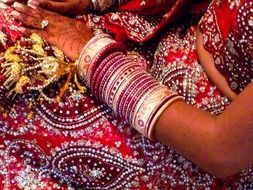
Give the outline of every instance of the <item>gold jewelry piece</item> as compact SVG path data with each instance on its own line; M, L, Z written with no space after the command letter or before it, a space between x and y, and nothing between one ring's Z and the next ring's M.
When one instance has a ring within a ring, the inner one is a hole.
M33 33L30 37L26 38L23 37L12 46L7 49L0 57L0 61L2 68L2 72L6 79L3 85L8 91L8 98L14 99L17 94L22 94L28 91L38 91L42 97L46 100L60 100L61 98L69 88L70 84L73 81L81 92L84 92L85 90L74 77L76 72L76 64L71 62L65 57L63 52L57 48L49 46L39 35ZM56 97L52 98L46 96L43 91L53 83L58 81L62 76L66 77L65 83L61 85L56 93Z

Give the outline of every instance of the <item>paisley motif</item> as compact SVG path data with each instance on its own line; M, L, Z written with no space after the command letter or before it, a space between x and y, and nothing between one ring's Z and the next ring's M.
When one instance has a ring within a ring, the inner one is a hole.
M158 142L152 142L139 134L125 122L120 120L104 105L96 101L89 92L80 94L74 87L64 96L60 102L39 102L35 93L26 94L18 97L14 100L6 99L5 90L2 85L4 79L0 73L0 189L7 190L74 190L78 189L113 190L161 190L174 189L178 190L191 189L205 190L210 189L252 189L252 180L253 172L252 167L226 181L219 180L199 168L169 147L164 146ZM137 60L140 56L147 61L147 68L151 67L151 74L159 80L184 96L188 103L214 114L220 114L229 103L226 97L222 96L215 86L210 82L197 61L195 42L196 27L191 27L183 22L173 27L163 28L166 32L145 44L137 44L133 42L127 42L129 53ZM119 15L124 27L130 37L137 40L146 40L150 37L154 36L161 26L159 22L152 17L144 16L138 16L132 13L121 12ZM4 30L1 36L0 48L1 52L22 35L16 30L18 24L8 17L8 7L0 5L0 28ZM106 31L110 30L106 25L104 16L91 14L87 18L93 28L101 28ZM250 43L242 42L228 47L224 46L227 52L241 47L245 48L245 61L251 53ZM241 8L240 19L251 26L251 18L252 12L245 3ZM169 12L165 15L156 17L164 20L171 18ZM246 39L251 39L250 29L244 32ZM230 40L237 36L236 31L229 36ZM135 32L135 24L143 24L138 28ZM236 9L238 1L230 6ZM106 18L112 19L110 12ZM244 26L240 26L240 30L244 30ZM217 45L216 50L223 46ZM85 16L80 18L85 20Z
M120 189L127 186L131 184L131 180L135 177L145 172L145 168L139 164L136 160L129 158L125 159L120 155L111 154L109 149L105 147L95 148L90 147L92 146L76 146L64 149L59 152L57 152L53 159L52 164L53 170L55 174L65 178L69 179L78 186L83 186L89 189L102 189L106 190L115 189Z

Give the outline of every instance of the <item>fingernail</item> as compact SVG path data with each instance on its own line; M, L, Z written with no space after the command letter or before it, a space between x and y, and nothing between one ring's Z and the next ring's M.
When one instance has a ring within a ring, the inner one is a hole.
M17 8L20 7L22 7L22 4L18 2L14 2L13 6Z
M14 10L11 12L11 15L15 16L19 16L22 15L18 12Z
M39 2L37 1L31 0L33 1L29 1L28 4L32 6L38 7L39 6Z
M22 33L23 33L27 30L25 28L21 27L19 27L18 30L19 31Z
M21 32L23 31L23 27L18 27L17 30Z
M28 5L27 3L28 6L34 9L37 9L39 7L35 5L29 3Z
M1 7L5 8L9 7L8 3L10 2L7 0L7 3L6 1L2 1L2 3L0 0Z

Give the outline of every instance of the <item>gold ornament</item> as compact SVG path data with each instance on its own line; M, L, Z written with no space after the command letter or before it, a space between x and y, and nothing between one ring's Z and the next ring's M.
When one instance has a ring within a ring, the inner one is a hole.
M28 91L37 91L40 93L40 97L44 97L45 100L52 100L52 98L47 97L43 91L50 85L55 82L59 81L61 77L67 78L58 91L58 96L53 99L59 101L68 89L72 80L76 85L80 92L85 92L85 87L81 86L76 76L76 63L72 63L65 57L63 52L59 49L55 47L49 46L47 42L43 40L40 36L36 34L32 34L29 38L22 38L18 41L13 46L8 48L5 53L1 55L0 60L3 74L6 78L4 83L4 87L9 91L8 97L13 98L18 94L22 94Z

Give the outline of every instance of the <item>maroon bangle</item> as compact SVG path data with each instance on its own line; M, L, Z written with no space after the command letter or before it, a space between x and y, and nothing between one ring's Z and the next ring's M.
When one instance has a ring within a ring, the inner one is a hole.
M127 58L124 59L121 59L116 62L115 65L111 65L111 66L108 70L107 72L106 70L105 76L101 81L99 89L99 93L101 93L100 95L102 100L106 99L105 98L105 95L106 83L107 85L110 79L110 75L111 77L116 70L121 68L122 66L123 65L128 62Z
M129 82L124 90L122 90L122 94L119 96L118 105L118 109L114 111L116 111L121 117L122 110L125 103L126 97L126 96L130 94L134 88L135 84L137 87L142 80L143 74L141 73L139 73L135 75ZM138 80L136 84L135 82L137 78L138 78Z
M93 85L95 85L94 89L95 87L95 92L94 92L98 98L102 101L102 94L103 92L101 88L104 86L105 82L106 79L110 76L111 72L111 70L117 66L119 67L125 64L120 62L118 57L120 56L118 56L114 58L111 61L111 62L106 63L104 67L104 68L101 69L100 73L99 73L95 84Z
M121 76L119 78L115 78L112 83L114 84L109 88L108 99L106 102L110 105L112 105L113 98L115 97L117 90L117 88L119 88L118 84L119 86L124 80L128 78L129 74L131 74L134 70L139 68L141 66L134 64L128 64L126 68L124 69L122 69Z
M90 87L92 94L93 92L96 97L96 90L99 84L99 81L101 81L101 78L98 78L99 74L101 73L103 68L106 67L107 64L111 59L113 63L114 62L117 60L118 56L122 54L121 52L115 52L110 55L103 61L101 63L97 68L95 71L95 73L93 75L91 85Z
M131 97L132 96L136 97L136 96L138 93L138 91L136 91L136 86L138 86L143 83L144 85L147 81L148 82L145 75L140 77L139 77L137 82L135 81L132 82L129 86L125 93L122 95L122 99L120 104L119 105L119 109L118 109L120 113L121 116L123 116L123 111L128 112L128 107L131 107L132 106L130 101ZM142 74L143 73L139 74L142 75ZM125 109L122 108L126 107L125 108Z
M95 39L90 45L91 49L85 50L81 57L84 61L82 65L86 70L82 73L86 73L86 80L92 92L99 100L104 102L116 112L121 117L125 119L135 128L144 135L152 139L152 134L156 121L165 109L174 101L180 97L175 94L166 87L167 86L162 85L144 70L142 66L129 57L119 52L124 52L118 43L107 37L104 37L107 39L102 39L102 37L98 37L98 40ZM85 60L85 55L90 56L91 60ZM84 67L88 65L90 67Z
M94 73L94 72L98 66L100 64L101 60L105 59L107 55L108 55L114 51L120 51L120 49L123 53L125 51L124 49L124 45L121 43L117 42L106 45L96 56L95 59L90 65L89 70L88 68L86 79L88 86L90 86L90 84L92 77Z
M151 86L149 85L154 84L154 81L150 80L150 75L146 73L146 74L147 75L143 74L142 82L141 80L142 84L142 85L139 86L137 90L136 88L137 86L136 84L133 90L134 92L129 94L126 98L127 105L126 106L126 110L127 112L131 112L131 108L132 110L134 106L136 101L140 98L138 97L142 97L142 95L146 93L146 91L150 89Z
M154 81L149 81L149 83L148 83L143 87L145 87L141 92L141 90L137 92L136 97L132 97L132 100L130 99L129 105L126 111L129 115L125 114L125 118L129 117L128 118L128 120L131 121L133 117L134 111L136 109L136 105L137 105L139 99L151 89L157 85Z

